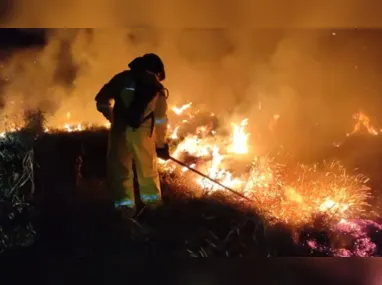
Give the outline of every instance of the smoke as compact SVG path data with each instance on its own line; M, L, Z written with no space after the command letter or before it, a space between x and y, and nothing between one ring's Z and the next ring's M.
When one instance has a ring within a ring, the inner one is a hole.
M275 114L279 115L278 126L278 140L296 147L311 146L312 132L319 132L326 139L348 132L353 124L351 115L360 108L373 111L377 101L376 90L382 86L375 73L376 65L374 59L381 45L372 40L372 32L368 34L342 30L333 35L331 30L307 29L177 29L132 28L128 29L52 29L47 32L47 44L43 49L17 51L3 65L0 74L6 84L3 89L4 113L17 113L26 108L39 108L51 115L49 122L54 125L66 123L68 111L73 121L100 123L104 120L95 108L94 98L99 89L115 74L126 68L132 58L147 52L157 52L164 61L168 78L164 83L170 91L169 104L182 104L192 101L195 105L223 115L227 122L249 118L250 132L266 131ZM368 50L362 53L365 45Z
M182 28L186 27L199 28L272 27L326 28L337 27L341 28L366 27L380 27L382 20L379 13L382 4L377 1L367 4L363 1L355 0L320 1L314 3L298 0L285 1L281 0L261 1L257 0L242 0L233 2L226 0L196 0L185 3L174 0L143 0L139 1L127 0L121 0L107 1L103 0L63 1L52 0L48 2L44 1L16 0L12 1L1 1L13 9L5 9L3 21L9 27L72 27L84 27L127 26L131 27L142 26L150 26L160 28Z

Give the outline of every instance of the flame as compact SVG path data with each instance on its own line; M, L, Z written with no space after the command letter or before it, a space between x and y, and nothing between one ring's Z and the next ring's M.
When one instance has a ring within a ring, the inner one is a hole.
M174 140L178 139L178 134L177 136L178 130L180 126L177 126L174 130L170 136L170 138Z
M229 161L244 154L248 156L248 142L249 134L245 130L248 124L248 119L244 119L240 124L232 123L232 130L229 138L220 135L216 130L212 130L203 125L198 127L194 133L190 133L176 145L173 154L177 159L192 157L196 159L197 163L192 164L194 168L205 173L211 178L230 188L242 193L252 200L249 206L255 208L271 221L279 221L296 226L311 223L317 215L327 215L333 220L345 219L356 217L368 206L366 202L369 196L369 189L366 185L367 179L361 176L355 176L348 174L339 162L325 163L321 165L306 166L300 164L293 168L278 164L275 159L267 156L258 156L253 159L250 170L237 173L235 170L238 162ZM180 172L195 189L201 189L206 193L223 192L230 193L228 190L204 178L196 176L186 168L180 167L173 163L160 161L160 167L162 172ZM277 114L272 117L275 122L280 118Z
M188 103L184 105L183 105L180 107L179 108L175 106L171 108L173 109L172 110L175 114L180 115L185 111L185 110L190 108L192 104L192 102L191 102L189 103Z
M285 187L285 194L287 198L289 201L299 203L299 204L303 203L303 197L298 193L296 191L293 187L287 186L289 187Z
M183 167L181 171L184 172L185 172L189 171L189 168L185 167ZM192 164L191 163L190 168L194 168L196 165L197 164Z
M250 121L246 118L239 123L232 122L229 136L215 129L212 124L202 124L197 126L191 131L187 131L187 126L192 125L199 112L191 108L192 102L182 106L170 108L175 116L171 121L173 128L169 125L169 138L171 138L171 153L175 158L191 162L190 166L206 174L213 179L230 188L248 197L253 202L246 202L248 207L260 212L271 222L276 221L298 226L311 223L317 215L327 214L334 220L347 220L351 218L356 218L365 210L370 193L369 188L365 186L367 181L364 177L349 174L338 162L309 166L299 164L294 167L278 164L276 159L266 155L251 157L248 142L250 134L245 131ZM187 168L178 165L171 161L158 160L160 172L175 173L174 177L182 177L190 189L208 194L218 192L229 194L229 190L195 174ZM53 132L57 130L72 132L79 132L95 126L109 128L111 122L104 121L97 125L88 124L77 122L71 112L66 112L62 117L63 124L48 125L45 132ZM371 124L369 119L364 113L359 113L356 117L358 121L352 133L357 133L363 125L372 134L376 135L376 130ZM276 113L270 120L276 123L280 116ZM8 131L18 130L14 124L10 124ZM217 115L211 113L211 121ZM4 136L7 132L2 132L0 136Z
M237 154L244 154L248 153L248 138L249 134L245 133L245 127L246 127L248 123L248 119L244 119L240 124L239 126L235 124L233 124L232 144L229 151Z
M380 133L372 126L370 118L364 113L363 112L359 112L355 114L354 113L353 117L356 121L356 123L351 133L347 134L347 136L357 133L361 132L362 127L363 128L366 129L369 134L377 136Z

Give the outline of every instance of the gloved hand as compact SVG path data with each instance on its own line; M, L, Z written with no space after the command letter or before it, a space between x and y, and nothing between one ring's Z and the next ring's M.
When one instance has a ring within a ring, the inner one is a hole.
M113 110L109 104L104 104L97 102L97 110L102 113L103 116L110 122L112 121L113 111Z
M157 146L156 151L158 158L160 158L164 160L166 160L170 159L169 147L168 144L165 144L163 148L158 148Z

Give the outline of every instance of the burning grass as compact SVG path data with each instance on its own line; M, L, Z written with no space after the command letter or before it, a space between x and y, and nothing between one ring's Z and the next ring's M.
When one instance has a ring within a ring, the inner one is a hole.
M249 140L251 134L246 132L246 127L250 122L246 119L233 123L229 127L221 126L215 115L192 110L190 103L181 107L174 107L170 118L169 135L173 156L230 188L246 196L249 201L236 196L228 190L194 174L188 169L171 162L159 161L160 169L170 203L155 213L155 219L148 224L154 225L156 235L165 235L161 239L173 240L169 235L178 237L177 242L185 239L187 245L183 244L176 248L177 254L187 248L181 255L206 257L206 256L291 255L309 255L366 256L375 255L377 251L373 239L365 240L365 227L358 227L358 234L352 233L356 244L362 238L365 245L363 249L354 249L352 245L347 244L334 250L329 241L347 231L341 225L354 223L367 215L368 201L372 190L366 186L367 178L349 172L337 161L312 165L294 164L280 154L276 156L255 154ZM67 123L61 128L46 128L30 119L29 128L55 136L63 132L75 136L83 131L94 132L105 128L85 124ZM183 228L181 237L175 233L175 228ZM184 204L184 195L191 201ZM198 240L190 243L189 238ZM182 217L183 221L179 221L177 217ZM210 215L205 214L212 211Z
M368 207L367 201L372 193L367 185L368 179L364 176L350 173L337 161L325 162L311 166L300 164L294 165L287 161L281 155L274 157L267 155L256 155L251 160L250 146L248 142L249 133L244 130L249 121L245 118L240 124L232 124L232 134L228 136L223 133L215 130L213 123L191 128L197 130L192 133L188 129L193 120L188 120L174 129L173 144L173 157L186 161L189 165L202 172L226 186L248 197L252 202L244 201L247 207L257 211L267 218L270 223L283 223L295 227L300 227L312 223L317 216L324 216L329 220L335 222L341 219L355 218L367 211ZM211 193L219 191L230 195L230 191L192 173L186 168L178 166L173 161L165 162L161 161L161 169L163 173L174 172L176 177L187 177L187 184L195 189L194 192ZM178 117L182 108L177 108ZM180 132L185 133L179 139ZM193 113L186 116L193 118Z

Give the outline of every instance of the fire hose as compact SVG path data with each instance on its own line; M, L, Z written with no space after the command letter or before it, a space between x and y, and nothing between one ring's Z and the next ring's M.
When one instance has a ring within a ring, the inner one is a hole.
M229 187L224 185L217 181L213 179L207 175L191 167L185 163L175 158L170 156L170 160L171 160L176 163L199 175L203 177L225 189L240 197L249 201L253 202L252 200L240 193Z

